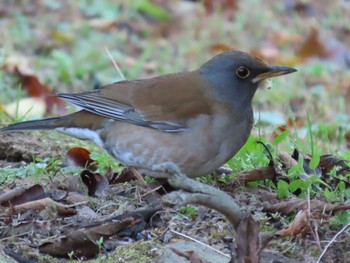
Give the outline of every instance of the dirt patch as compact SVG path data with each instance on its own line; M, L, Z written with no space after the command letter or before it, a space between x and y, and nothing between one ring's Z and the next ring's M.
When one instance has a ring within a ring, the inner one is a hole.
M63 149L56 145L51 144L47 139L40 138L37 133L33 134L18 132L14 133L1 133L0 140L0 167L6 166L12 163L28 163L33 161L33 157L45 158L55 156L63 153Z

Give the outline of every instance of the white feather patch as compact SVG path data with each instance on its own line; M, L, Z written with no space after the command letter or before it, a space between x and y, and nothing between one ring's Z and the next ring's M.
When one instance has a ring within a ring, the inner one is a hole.
M96 130L96 131L85 128L67 128L59 127L61 128L56 128L55 130L73 137L83 140L89 140L93 142L99 146L103 148L104 146L104 144L99 135L99 131L101 130Z
M259 88L262 89L271 89L272 85L272 80L270 79L265 79L264 81L263 79L259 85Z

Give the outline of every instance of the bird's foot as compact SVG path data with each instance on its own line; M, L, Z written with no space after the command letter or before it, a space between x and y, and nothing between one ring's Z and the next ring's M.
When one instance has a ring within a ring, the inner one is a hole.
M160 173L165 174L166 178L168 178L172 176L177 174L181 174L180 168L174 163L172 162L166 162L152 166L152 170Z
M188 177L180 171L179 167L173 163L169 162L160 164L154 165L151 169L157 172L163 173L166 177L170 185L181 190L170 193L163 197L163 202L169 205L183 205L192 203L193 204L200 204L216 210L225 215L234 226L237 226L244 214L240 210L240 208L233 198L226 193L216 188L192 179Z

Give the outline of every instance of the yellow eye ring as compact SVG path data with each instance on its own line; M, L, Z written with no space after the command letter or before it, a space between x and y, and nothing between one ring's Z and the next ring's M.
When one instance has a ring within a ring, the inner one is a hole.
M239 78L243 79L247 78L250 74L250 70L243 66L241 66L236 70L236 74Z

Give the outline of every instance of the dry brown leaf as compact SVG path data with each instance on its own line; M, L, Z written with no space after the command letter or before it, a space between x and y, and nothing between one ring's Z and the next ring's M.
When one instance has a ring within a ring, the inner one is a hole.
M274 204L275 200L270 199L270 201L264 201L262 205L263 205L263 210L266 212L274 213L278 212L283 214L288 215L295 213L295 211L307 209L308 205L308 201L306 200L293 197L291 200L275 203ZM338 204L334 204L319 200L315 199L310 201L310 209L311 213L319 212L324 213L338 211L349 210L350 204L344 204L346 205ZM276 199L277 201L277 196Z
M66 196L65 200L67 203L68 204L75 204L84 202L88 202L89 198L86 194L82 194L75 192L71 192Z
M41 220L33 220L33 218L28 219L30 220L22 220L22 221L10 224L7 228L3 229L1 234L1 238L8 237L12 237L18 235L23 235L23 233L33 233L47 236L50 235L50 230L51 230L50 226L51 225L46 222ZM3 263L1 260L0 261L2 263ZM26 262L28 261L23 261Z
M238 225L236 241L237 241L236 248L236 255L235 255L237 262L244 262L259 263L259 257L260 259L259 253L260 249L259 242L259 229L258 224L248 212Z
M323 174L323 176L326 176L333 168L337 167L340 169L338 170L337 171L337 175L345 175L349 173L350 173L350 162L339 158L333 155L327 154L328 155L323 155L320 157L320 161L319 166L322 170ZM348 183L350 183L349 180Z
M350 131L349 131L345 134L345 138L348 148L350 148ZM350 102L350 99L349 100Z
M93 171L97 169L96 164L90 157L91 152L84 148L80 147L75 147L70 149L69 149L66 154L67 162L68 166L75 166L85 168L85 167Z
M305 123L305 119L297 115L292 118L289 118L288 120L288 124L289 128L293 129L294 127L298 128L302 128L303 127Z
M257 50L256 48L251 50L250 53L255 56L262 59L268 63L272 64L291 65L299 65L302 63L301 59L293 55L286 56L281 51L280 46L289 44L288 45L301 42L301 39L299 35L286 33L287 32L272 32L268 34L268 35L265 41L259 45L259 47Z
M116 20L100 18L96 18L94 19L90 19L89 21L89 25L93 28L101 30L110 30L116 27L117 23Z
M2 66L3 69L19 76L20 82L23 88L27 90L28 94L32 97L44 99L46 106L47 112L50 113L56 106L60 113L65 114L65 108L62 100L61 100L52 93L51 88L47 85L41 82L38 77L33 71L29 65L31 65L25 57L18 57L14 56L12 57L7 57ZM25 110L29 110L29 108Z
M200 258L198 254L194 251L187 251L183 252L172 247L170 247L170 251L171 250L176 254L181 257L183 257L187 259L190 263L207 263L209 262L204 259Z
M26 89L29 95L33 97L44 97L46 102L47 112L49 113L54 109L52 108L57 107L61 114L65 112L65 108L62 100L57 97L51 92L51 87L50 89L48 85L41 83L37 76L33 75L23 75L21 72L17 71L17 73L20 77L22 86Z
M298 149L294 149L294 150L291 156L293 156L291 157L297 161L299 160L299 156L302 156L303 160L303 168L305 172L309 175L316 175L320 176L322 171L320 167L316 167L314 170L310 168L310 166L309 165L312 158L312 156L308 154L303 153Z
M67 216L76 214L76 210L75 209L65 205L59 203L55 201L50 198L45 198L33 201L13 206L9 208L9 212L21 213L25 212L30 209L32 209L35 211L47 209L52 209L57 212L58 215L63 216Z
M299 57L303 59L309 59L307 58L317 57L325 61L330 61L340 66L348 68L350 60L350 51L348 46L337 39L329 36L322 35L317 27L312 27L309 35L304 41L296 52Z
M11 205L13 206L32 201L38 200L46 197L44 190L41 185L36 184L28 188L22 187L24 188L19 188L3 193L0 197L0 205L7 207Z
M233 47L223 43L217 43L215 44L214 44L209 47L212 52L217 53L233 50L234 49Z
M89 227L84 227L76 230L72 229L67 230L67 234L62 238L60 238L52 242L47 242L43 244L38 248L41 253L49 254L55 257L67 257L70 252L74 251L74 255L80 258L80 257L91 258L97 255L99 251L99 246L95 243L102 237L107 238L114 235L121 230L129 226L132 220L128 219L129 220L120 220L112 222L112 221Z
M296 52L298 56L299 56L304 59L306 58L313 57L317 57L326 58L330 56L331 54L327 48L325 43L321 40L320 35L318 28L314 27L312 27L310 32L306 39L304 41Z
M107 196L110 190L110 188L108 180L105 176L98 173L94 173L88 170L83 170L80 175L82 181L88 189L88 195L91 196L95 195L98 196Z
M208 14L211 14L220 9L227 12L229 11L231 13L237 10L238 9L238 5L237 0L204 0L203 3Z
M277 232L276 235L285 236L292 236L297 235L301 233L308 232L309 230L309 226L308 221L309 223L309 218L306 210L300 210L297 214L294 220L290 223L288 227Z
M145 221L147 221L161 208L143 208L133 212L129 212L116 216L92 222L87 225L74 228L74 226L67 227L64 232L64 236L60 236L53 241L44 243L39 247L39 251L55 257L68 257L68 254L73 251L75 256L79 257L91 258L95 256L100 252L99 247L96 242L102 237L106 240L116 235L121 236L126 236L135 235L143 230L146 225Z
M288 169L298 165L298 162L293 158L292 157L288 152L284 151L279 151L278 153L278 157L279 159L286 168Z
M68 177L68 182L67 184L63 184L58 186L59 189L67 190L69 192L74 192L79 193L85 195L87 195L88 190L86 186L82 181L80 175L76 175Z
M256 169L246 172L242 172L238 174L237 175L235 178L238 182L243 182L248 183L246 182L261 181L267 179L271 179L276 178L277 174L273 166L267 166L265 167L260 167Z
M128 182L134 180L136 180L136 177L133 171L128 168L124 168L120 174L116 173L113 173L110 180L109 180L111 184L116 184Z
M271 135L271 140L273 140L279 135L283 132L287 130L287 126L285 125L281 125L275 129Z

